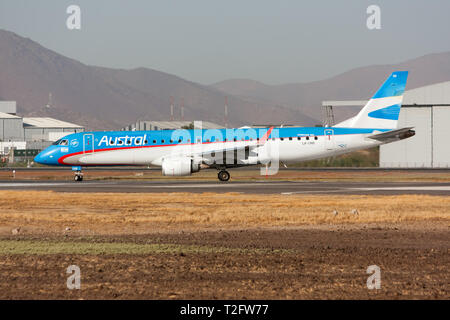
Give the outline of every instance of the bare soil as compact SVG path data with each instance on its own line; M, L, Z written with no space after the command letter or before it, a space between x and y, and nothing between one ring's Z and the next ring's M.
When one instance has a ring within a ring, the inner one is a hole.
M424 232L379 226L346 230L252 230L157 234L150 235L90 238L89 242L128 243L169 243L181 245L181 252L137 254L67 254L31 255L15 254L3 255L0 264L0 299L181 299L450 299L449 250L449 230L437 230ZM73 263L81 268L81 290L69 290L66 286L67 277L66 268ZM366 285L367 277L366 270L369 265L378 265L381 269L381 290L369 290ZM212 248L210 253L182 251L183 245L199 244ZM227 252L217 248L238 248L237 252ZM71 241L66 239L51 238L52 241Z
M0 299L329 299L450 299L450 199L444 196L306 196L302 195L282 196L223 194L113 194L79 194L49 192L1 191L0 199ZM81 268L81 290L69 290L66 285L68 266L75 264ZM381 270L381 290L367 289L367 267L377 265ZM351 213L352 208L358 208L358 216ZM332 213L337 208L338 216Z

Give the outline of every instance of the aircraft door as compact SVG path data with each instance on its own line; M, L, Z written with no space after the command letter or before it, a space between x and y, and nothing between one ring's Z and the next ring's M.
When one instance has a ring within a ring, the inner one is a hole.
M324 130L325 144L325 149L328 150L334 150L335 148L334 131L333 129L326 129Z
M84 134L83 137L83 153L90 153L94 152L94 135L92 134Z

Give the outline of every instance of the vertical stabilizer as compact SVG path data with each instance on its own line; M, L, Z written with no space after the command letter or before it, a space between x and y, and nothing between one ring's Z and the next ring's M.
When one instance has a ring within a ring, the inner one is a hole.
M389 129L393 129L397 128L397 124L401 107L404 92L408 75L408 71L396 71L391 74L371 99L367 103L363 109L354 117L335 126L338 127L369 128Z

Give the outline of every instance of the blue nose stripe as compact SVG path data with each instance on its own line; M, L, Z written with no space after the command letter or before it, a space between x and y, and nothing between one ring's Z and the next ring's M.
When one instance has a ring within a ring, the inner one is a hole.
M40 164L51 165L56 165L58 164L57 159L58 161L58 150L51 146L51 147L48 148L39 153L34 159L35 162Z
M34 162L42 164L42 160L41 153L40 153L34 157Z

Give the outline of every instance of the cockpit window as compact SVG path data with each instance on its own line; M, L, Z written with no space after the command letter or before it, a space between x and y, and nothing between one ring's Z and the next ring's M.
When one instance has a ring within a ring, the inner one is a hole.
M58 145L61 141L61 139L58 140L51 144L54 145Z
M67 146L68 144L68 140L66 139L64 139L60 141L59 145L63 146Z

